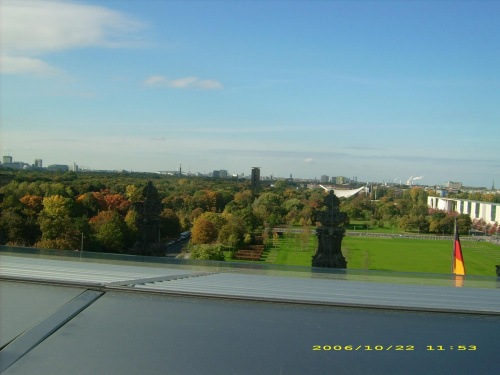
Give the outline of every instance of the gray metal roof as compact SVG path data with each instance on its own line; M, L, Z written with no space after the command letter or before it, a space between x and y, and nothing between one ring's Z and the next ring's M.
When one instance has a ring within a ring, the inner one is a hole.
M434 373L473 374L493 374L498 370L498 338L500 334L499 290L496 278L466 277L462 287L453 287L450 275L406 274L349 270L332 270L216 262L172 261L166 259L0 247L0 374L19 374L55 375L78 374L315 374L322 373L349 374L429 374Z
M288 302L401 309L467 312L500 314L500 285L495 278L466 277L463 284L470 287L455 287L451 276L387 273L356 272L352 273L335 270L322 270L300 267L292 271L286 268L281 273L279 268L246 268L240 264L236 267L220 262L202 262L138 263L131 257L117 257L115 263L110 264L108 259L95 259L88 253L83 257L63 258L18 256L14 253L3 253L0 257L0 278L63 283L108 289L123 289L164 293L188 294L247 299L255 299Z

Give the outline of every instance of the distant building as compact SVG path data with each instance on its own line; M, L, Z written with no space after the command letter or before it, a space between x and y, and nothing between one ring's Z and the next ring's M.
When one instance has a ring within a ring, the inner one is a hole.
M39 168L43 168L43 166L42 159L35 159L34 163L34 167Z
M252 191L257 192L260 190L260 168L258 167L253 167L251 173L251 185Z
M5 163L1 164L1 167L7 168L18 169L22 169L26 166L25 165L23 162L19 162L15 161L17 162Z
M59 170L63 172L68 172L69 170L69 169L68 165L61 165L53 164L55 165L50 165L47 167L47 171L48 170L56 171Z
M222 177L220 175L220 171L218 170L214 170L212 174L212 177L214 178L218 178Z
M13 160L12 156L3 156L2 163L3 164L10 164L14 161Z
M448 181L447 183L446 181L445 187L449 189L454 189L458 190L462 188L462 183L460 182L456 182Z
M437 197L429 196L427 200L429 208L470 215L471 219L483 219L487 224L491 224L495 222L500 222L500 204L491 202L484 202L460 199Z
M228 171L226 170L220 170L219 173L220 173L220 177L223 178L227 178L228 176Z
M323 184L331 182L329 180L329 176L327 175L322 175L320 179L321 183Z

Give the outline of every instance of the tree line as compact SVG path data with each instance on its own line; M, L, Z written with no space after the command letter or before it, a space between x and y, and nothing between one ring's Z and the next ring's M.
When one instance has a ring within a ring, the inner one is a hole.
M184 231L192 230L191 246L194 253L207 254L206 245L236 249L254 241L256 232L262 234L265 228L277 226L312 226L316 224L316 211L323 209L324 190L301 189L295 182L283 180L275 183L263 183L261 191L257 194L251 190L249 181L241 179L216 179L196 177L161 176L156 174L124 173L67 173L20 171L10 173L13 179L0 189L0 242L4 244L61 249L80 249L83 241L84 250L120 253L126 253L136 240L138 215L134 204L143 200L142 191L148 181L152 181L157 189L162 203L160 236L164 242L177 237ZM427 192L419 187L399 192L394 188L378 189L379 200L373 201L370 196L362 192L348 199L341 198L341 210L346 212L351 220L364 220L373 226L397 226L404 230L417 230L423 233L452 233L455 215L438 211L432 212L427 206ZM472 223L467 215L458 215L459 231L464 234L470 230Z

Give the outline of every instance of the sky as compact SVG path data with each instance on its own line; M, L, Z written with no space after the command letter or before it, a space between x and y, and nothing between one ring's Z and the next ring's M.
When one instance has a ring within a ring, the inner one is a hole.
M429 185L457 181L469 186L500 186L500 39L500 1L207 1L141 0L85 1L4 0L0 1L0 153L31 164L40 157L44 164L65 164L97 169L152 171L182 170L201 173L224 169L230 173L249 174L252 167L261 167L261 175L319 179L321 175L355 177L360 181L406 182L410 176L422 177L418 183Z

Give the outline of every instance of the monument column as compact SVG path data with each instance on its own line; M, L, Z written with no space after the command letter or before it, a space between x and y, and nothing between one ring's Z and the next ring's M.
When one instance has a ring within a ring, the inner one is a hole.
M322 224L316 230L316 235L318 238L318 248L316 253L312 259L312 267L347 268L347 263L341 251L341 243L345 233L345 229L339 225L345 222L347 213L339 211L339 199L335 195L331 189L324 201L325 210L317 212L317 220Z

